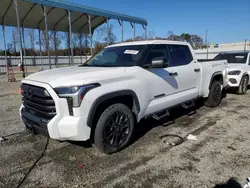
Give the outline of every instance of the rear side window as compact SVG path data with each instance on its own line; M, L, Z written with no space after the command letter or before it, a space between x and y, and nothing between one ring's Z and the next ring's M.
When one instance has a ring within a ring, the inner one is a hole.
M250 52L249 55L249 63L248 63L250 66Z
M168 45L170 56L170 65L171 67L176 66L180 66L189 64L193 59L192 55L188 46L184 45Z
M230 63L234 63L234 64L236 63L243 64L247 63L247 55L249 55L245 52L241 52L243 53L221 53L217 55L214 59L215 60L227 60L229 64Z

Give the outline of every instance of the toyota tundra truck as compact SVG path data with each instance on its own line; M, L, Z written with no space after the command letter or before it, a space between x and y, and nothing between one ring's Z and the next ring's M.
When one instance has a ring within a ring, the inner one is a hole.
M144 118L152 118L159 120L169 115L169 109L179 105L186 107L198 98L203 98L205 106L214 107L220 104L222 96L222 91L227 85L227 61L225 60L204 62L200 63L196 58L193 50L189 43L163 40L152 40L146 41L122 43L109 46L95 55L83 65L44 71L33 74L22 80L21 90L22 96L22 104L20 110L21 117L27 130L35 134L41 134L49 136L50 138L62 141L68 140L75 141L85 141L90 140L95 147L101 152L109 154L119 151L128 145L132 137L134 129L137 123Z

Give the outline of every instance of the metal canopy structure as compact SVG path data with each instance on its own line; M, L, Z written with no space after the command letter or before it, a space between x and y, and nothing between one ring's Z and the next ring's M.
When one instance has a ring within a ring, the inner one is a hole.
M102 10L81 5L78 5L63 1L55 0L17 0L21 27L28 28L39 29L45 30L46 28L44 20L43 6L46 6L46 10L48 22L48 30L53 30L65 32L68 32L69 30L68 12L71 11L71 22L72 32L77 33L82 33L89 34L88 15L91 15L91 28L93 33L94 29L106 22L106 19L114 19L122 21L126 21L132 23L147 26L147 21L143 19L126 15L108 11ZM2 0L0 3L0 24L7 26L17 26L16 19L16 15L15 8L13 5L13 0Z
M21 60L23 61L23 52L25 54L25 50L23 50L23 46L25 49L24 28L30 28L39 30L39 34L40 54L41 52L41 39L40 34L41 30L46 31L46 48L49 49L48 30L58 32L69 32L69 37L71 52L70 64L74 65L73 55L72 34L73 33L90 34L91 45L90 47L92 56L92 36L96 28L105 23L107 23L111 19L117 19L121 27L122 35L122 42L123 40L123 22L129 22L134 30L134 38L135 36L135 25L140 23L147 34L147 20L131 16L103 10L81 5L79 5L60 0L0 0L0 24L3 28L3 32L5 51L6 53L5 30L5 26L11 26L18 27L18 30L20 42L20 52ZM50 54L49 50L48 51L49 63L51 69ZM25 76L24 69L23 70L23 76ZM24 63L22 62L22 66L24 67ZM7 67L7 60L6 65Z

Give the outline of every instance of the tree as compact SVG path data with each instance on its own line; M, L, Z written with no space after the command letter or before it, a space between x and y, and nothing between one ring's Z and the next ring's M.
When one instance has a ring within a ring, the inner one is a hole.
M179 36L174 34L172 31L170 31L168 32L168 36L167 40L181 41L185 41L190 43L194 49L201 48L205 47L204 46L204 42L202 38L203 37L197 36L199 35L194 35L187 33L183 33L180 35Z
M168 36L167 40L180 41L180 36L173 34L169 36Z
M156 33L152 30L151 30L147 32L147 36L146 38L146 34L145 31L142 35L142 38L145 39L151 40L155 39L155 37Z
M196 49L200 48L204 48L204 44L205 45L203 40L202 37L201 37L197 35L191 35L191 37L190 42L193 48Z
M183 41L190 42L191 38L191 35L187 33L182 33L180 36L180 40Z
M136 36L133 40L133 38L126 39L125 42L139 41L140 41L144 40L143 36Z
M168 32L168 37L174 35L174 32L170 30Z
M19 44L18 30L15 26L13 29L12 27L12 52L16 57L17 53L17 47Z
M63 37L61 33L54 31L48 31L48 36L49 46L45 46L47 45L46 42L46 31L44 30L42 31L41 32L41 45L44 50L45 51L47 52L48 50L53 51L54 48L59 49L60 45L62 44ZM39 41L37 41L36 44L39 45Z
M103 28L105 35L103 39L105 42L105 43L111 45L109 44L114 44L116 42L117 38L113 32L113 25L111 24L109 25L107 25L103 26Z
M93 47L94 45L94 54L95 54L102 50L106 46L112 44L114 44L117 40L117 38L113 32L113 26L112 24L110 25L105 25L96 29L94 34L93 37L93 44L91 46Z
M31 52L34 57L35 53L35 42L34 29L28 29L28 35L30 38L30 40Z

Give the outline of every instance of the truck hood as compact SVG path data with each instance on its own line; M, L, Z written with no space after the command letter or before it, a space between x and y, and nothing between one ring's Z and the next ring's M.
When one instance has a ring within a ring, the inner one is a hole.
M229 63L228 66L229 70L243 70L247 67L246 66L245 64L233 63Z
M105 81L119 77L120 78L125 71L126 67L79 67L73 66L75 67L60 68L44 71L32 74L24 79L24 83L26 79L27 80L35 81L50 84L53 88L58 87L70 86L77 85L81 85L93 83L100 83L104 81Z

